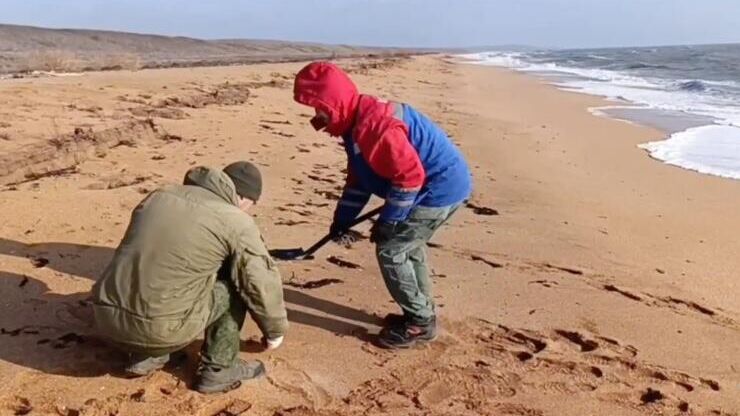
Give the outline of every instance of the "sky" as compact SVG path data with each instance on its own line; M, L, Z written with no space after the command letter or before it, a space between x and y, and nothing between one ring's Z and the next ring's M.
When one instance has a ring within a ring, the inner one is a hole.
M505 45L527 45L543 47L572 47L642 46L740 42L740 0L240 0L0 0L0 22L48 27L87 28L186 36L210 39L227 38L258 38L376 46L458 47Z

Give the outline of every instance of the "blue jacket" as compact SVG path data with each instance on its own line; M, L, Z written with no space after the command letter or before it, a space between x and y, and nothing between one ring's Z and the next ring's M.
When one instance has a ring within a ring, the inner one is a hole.
M444 131L427 117L409 105L396 103L385 103L378 101L380 105L391 105L392 117L402 122L406 129L407 135L396 142L390 142L389 146L408 147L409 143L421 163L423 182L422 187L406 188L395 186L390 180L378 174L386 169L383 164L404 163L401 157L398 161L375 157L367 154L373 151L373 143L359 143L354 137L355 128L343 135L344 145L348 158L349 177L335 213L335 220L340 224L347 224L361 212L372 194L387 200L379 220L386 222L397 222L404 221L415 206L434 207L444 207L460 203L469 197L472 191L471 173L463 156ZM363 112L358 112L356 123L362 123ZM394 149L389 149L385 154L394 155ZM377 113L369 116L377 118Z

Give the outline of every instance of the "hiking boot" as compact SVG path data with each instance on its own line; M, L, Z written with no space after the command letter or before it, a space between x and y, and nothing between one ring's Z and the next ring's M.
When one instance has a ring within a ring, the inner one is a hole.
M385 327L380 333L378 339L378 344L383 347L391 349L401 349L410 348L420 344L428 343L436 339L437 335L436 320L433 319L430 323L423 325L419 325L406 321L400 325L393 325Z
M200 370L195 388L198 392L206 394L226 392L240 387L243 381L257 378L265 375L266 371L263 363L257 360L253 361L246 361L239 359L233 366L226 368L222 368L205 366Z
M169 362L170 358L169 354L161 355L163 356L150 357L132 353L129 365L124 370L127 375L131 377L139 377L148 375L164 367Z
M405 315L401 314L389 313L383 319L383 324L388 327L399 326L403 325L409 320Z

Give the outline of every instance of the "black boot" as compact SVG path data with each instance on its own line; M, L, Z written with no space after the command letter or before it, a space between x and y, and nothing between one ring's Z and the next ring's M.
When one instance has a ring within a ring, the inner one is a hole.
M208 366L204 366L199 372L195 388L198 391L205 394L226 392L238 388L243 381L257 378L265 375L266 371L263 363L257 360L253 361L246 361L239 359L233 366L225 368L219 368Z
M380 346L391 349L403 349L430 342L437 338L436 318L432 318L428 323L420 324L409 320L405 320L399 324L395 325L389 325L382 330L379 335L378 342Z

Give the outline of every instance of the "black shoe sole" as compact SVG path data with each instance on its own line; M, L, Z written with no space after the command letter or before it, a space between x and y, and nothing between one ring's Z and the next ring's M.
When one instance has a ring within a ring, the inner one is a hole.
M255 376L249 379L233 381L219 384L215 384L211 385L205 387L201 385L196 385L195 390L203 394L208 394L223 393L231 391L236 389L240 387L245 382L249 382L254 380L258 380L266 377L266 372L263 366L261 371Z
M433 342L437 339L437 333L435 335L429 338L416 338L411 341L407 343L401 344L397 344L389 342L383 338L379 337L377 340L377 343L380 347L388 349L410 349L415 347L421 345Z
M205 388L200 386L196 386L196 391L202 394L210 394L225 393L234 390L242 386L242 380L235 381L230 384L226 383L217 385L210 386ZM254 378L261 378L258 376Z

